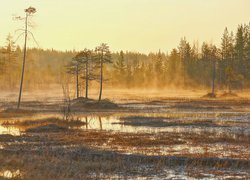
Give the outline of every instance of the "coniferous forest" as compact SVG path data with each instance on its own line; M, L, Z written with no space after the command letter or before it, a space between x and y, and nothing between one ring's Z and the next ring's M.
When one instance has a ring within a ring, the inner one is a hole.
M170 52L165 52L161 51L145 54L138 52L130 52L121 50L120 52L112 52L112 47L110 47L110 63L104 66L103 71L105 72L106 86L114 88L150 88L155 89L168 87L189 88L195 87L204 89L211 87L211 83L214 78L216 87L223 90L230 89L240 89L249 88L250 84L250 25L242 24L238 26L236 31L231 31L226 28L222 34L220 46L205 42L189 42L185 37L181 38L178 47L173 48ZM75 72L68 73L70 66L74 69L74 58L81 53L74 50L68 51L59 51L51 49L46 49L30 48L27 53L27 71L25 75L26 81L26 88L39 88L48 87L48 85L60 84L67 73L71 78L71 82L75 83L76 79ZM14 89L18 87L19 79L21 70L22 48L15 45L13 38L10 34L5 38L6 46L1 47L0 62L0 68L1 88L8 89ZM96 52L95 49L88 49L92 57L88 60L89 66L89 70L92 74L91 81L93 85L99 79L95 77L98 68L95 56ZM82 67L87 63L79 62L79 86L84 87L86 79L84 76L86 69Z

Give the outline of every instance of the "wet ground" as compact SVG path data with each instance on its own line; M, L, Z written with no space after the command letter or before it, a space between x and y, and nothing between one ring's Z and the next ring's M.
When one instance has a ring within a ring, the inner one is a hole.
M32 102L27 102L22 106L26 109L22 112L14 113L10 111L2 111L0 115L0 162L0 177L8 178L41 179L98 178L104 178L153 179L157 178L174 179L195 179L199 178L210 179L248 179L250 175L250 101L245 99L232 100L176 99L165 99L144 101L139 99L131 101L121 101L117 109L106 109L88 110L81 112L72 112L70 118L66 120L61 112L59 107L52 103ZM11 107L13 103L9 102L2 106L2 109Z

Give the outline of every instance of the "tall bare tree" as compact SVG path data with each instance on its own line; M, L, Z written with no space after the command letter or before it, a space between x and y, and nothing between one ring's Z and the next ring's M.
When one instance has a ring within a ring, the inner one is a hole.
M27 42L28 30L28 18L34 14L35 12L36 14L36 9L34 7L30 7L27 9L25 9L26 16L25 17L25 30L24 35L25 33L24 51L23 57L22 72L21 76L20 87L18 101L17 108L21 107L20 106L20 105L22 94L23 83L25 68L27 46Z

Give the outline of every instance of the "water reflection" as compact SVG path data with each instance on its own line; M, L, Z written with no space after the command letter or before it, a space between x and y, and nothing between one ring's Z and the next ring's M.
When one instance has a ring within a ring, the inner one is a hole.
M172 112L170 113L119 113L106 116L90 115L75 115L72 119L84 122L84 124L79 124L76 126L70 127L68 128L75 129L79 129L117 131L124 132L141 133L145 132L149 133L168 132L187 132L204 133L209 132L218 135L226 133L232 136L236 134L250 135L250 113L232 112L210 112L202 113L198 112L192 113L188 112ZM18 126L15 126L15 122L30 121L38 121L45 120L49 118L60 119L61 115L52 113L50 114L38 114L34 116L30 117L20 118L8 120L11 123L8 125L0 125L0 134L21 135L21 132ZM130 118L134 116L135 117L141 117L136 119ZM126 120L127 116L129 118Z
M99 118L100 130L104 129L102 127L102 121L100 116L97 118Z
M86 122L86 125L84 126L79 127L78 129L84 129L103 130L111 131L128 132L135 132L133 133L142 132L156 132L165 131L165 129L164 128L144 127L139 127L127 126L122 124L120 118L116 116L105 117L97 116L88 116L84 117L80 117L76 118L79 120L79 118L82 122Z
M5 171L0 171L0 177L6 178L7 179L11 179L19 177L21 177L21 173L20 170L13 171L7 170L3 170Z
M138 133L143 133L148 132L146 133L173 132L179 133L186 132L194 132L198 134L207 133L205 132L213 133L215 137L216 136L219 136L223 134L226 134L230 136L241 135L249 136L250 134L250 130L249 126L245 126L244 124L237 126L219 126L221 125L216 126L216 121L214 122L215 126L198 125L183 125L177 122L176 125L166 126L161 127L148 125L146 121L144 125L143 119L139 121L140 123L136 125L123 123L127 121L120 118L125 116L113 115L111 115L113 116L104 116L106 117L98 116L86 116L82 117L78 116L76 119L86 123L84 126L76 127L76 129L100 130L115 131L123 132ZM192 122L192 120L188 121Z
M117 122L121 122L115 117L110 117L92 116L86 116L84 117L77 117L77 120L79 120L86 123L86 125L85 126L81 126L80 129L86 129L103 130L120 130L119 126L117 126L114 124L112 123Z
M18 128L11 126L6 126L0 125L0 135L5 135L6 134L16 136L20 136L22 134L19 128Z

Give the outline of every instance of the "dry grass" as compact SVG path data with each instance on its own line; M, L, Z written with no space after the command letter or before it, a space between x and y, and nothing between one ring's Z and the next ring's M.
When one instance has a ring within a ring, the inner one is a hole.
M0 165L0 169L10 169L15 170L20 169L22 178L27 179L80 179L83 177L94 178L92 177L101 178L105 177L108 178L118 174L121 178L141 176L148 177L156 177L165 169L169 168L178 170L178 168L185 169L189 172L189 177L200 177L201 173L211 172L213 169L225 174L228 171L232 172L231 169L237 168L238 173L243 172L243 177L245 177L250 164L248 161L230 159L208 158L194 158L153 156L131 155L127 155L106 151L98 151L87 148L83 146L79 146L70 148L51 148L51 144L47 144L43 149L33 150L35 149L25 148L17 150L0 150L0 161L2 162ZM199 174L194 170L199 167ZM180 174L184 174L181 170Z
M7 108L1 111L0 112L0 118L8 118L17 117L30 116L34 115L34 111L21 109L9 108Z
M56 117L50 117L52 118L47 118L36 120L29 120L11 121L5 121L1 124L4 126L13 126L17 127L21 129L24 129L28 131L29 129L38 128L42 126L46 126L52 124L66 128L77 127L81 126L86 125L86 123L76 119L68 120L64 120L60 118Z

